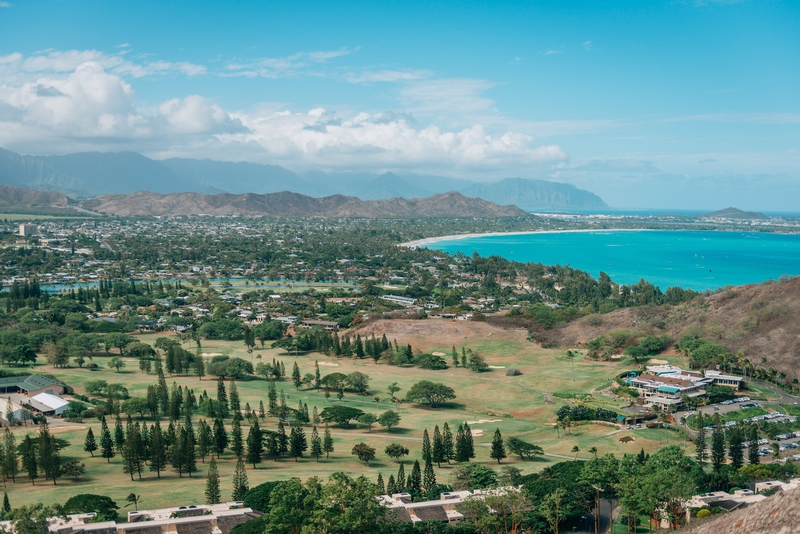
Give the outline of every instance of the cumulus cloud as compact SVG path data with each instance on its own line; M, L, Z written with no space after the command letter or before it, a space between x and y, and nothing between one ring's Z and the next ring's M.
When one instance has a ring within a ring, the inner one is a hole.
M399 169L454 174L507 172L566 161L567 156L557 145L537 146L533 137L497 122L479 120L481 113L491 119L494 102L481 94L495 84L481 80L412 79L404 82L401 97L410 106L407 110L379 112L350 111L338 113L321 107L294 113L277 104L264 104L234 113L198 94L169 99L153 107L139 106L131 79L176 68L174 63L153 62L140 66L92 51L60 53L51 51L27 58L17 54L0 57L0 147L27 153L59 153L87 150L136 150L157 157L175 156L235 159L280 164L297 169L362 170ZM435 122L419 125L414 112L456 110L465 118L459 126L445 127ZM381 71L372 80L393 79L404 71ZM408 71L409 78L426 75Z

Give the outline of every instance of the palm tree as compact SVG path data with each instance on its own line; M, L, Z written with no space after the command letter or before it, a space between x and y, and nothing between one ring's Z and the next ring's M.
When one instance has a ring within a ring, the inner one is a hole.
M596 458L598 453L597 447L593 446L587 451L591 454Z
M580 449L577 445L573 446L573 447L571 452L575 454L575 460L577 459L577 455L579 451L580 453Z
M772 457L775 459L779 458L780 454L780 446L777 442L773 442L769 445L772 452Z

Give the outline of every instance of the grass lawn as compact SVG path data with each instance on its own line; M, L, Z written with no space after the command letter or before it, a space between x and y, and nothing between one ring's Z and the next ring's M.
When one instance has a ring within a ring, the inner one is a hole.
M469 420L472 431L484 431L475 438L477 462L497 467L497 462L489 458L490 442L496 428L506 437L516 436L540 445L547 455L537 460L504 459L528 474L565 459L590 459L589 449L594 446L600 454L654 452L664 445L679 443L674 433L666 430L619 430L613 426L594 424L573 426L569 436L555 433L555 411L565 402L549 395L552 391L582 393L609 383L614 375L624 370L617 364L608 362L569 361L560 350L542 349L529 343L478 339L465 341L465 346L481 352L490 366L519 368L523 375L508 378L502 368L478 374L459 367L436 371L376 364L369 360L355 361L316 354L292 356L275 349L259 349L248 355L242 342L203 341L201 352L208 357L220 354L243 358L256 363L274 358L283 361L289 375L296 360L302 374L313 373L315 360L319 360L321 373L359 371L370 376L370 397L347 393L342 403L376 414L396 407L388 400L387 387L395 381L401 389L399 397L413 384L422 379L445 383L456 391L456 400L438 409L402 403L398 410L402 418L400 427L387 432L376 425L373 429L331 427L336 449L329 460L300 459L299 463L288 457L278 462L268 460L247 471L251 486L269 480L316 476L326 477L335 470L375 478L381 472L385 481L399 466L382 452L390 442L402 443L412 451L405 461L408 473L415 458L420 460L423 430L448 422L454 434L459 424ZM63 461L78 459L86 464L87 474L80 482L60 480L57 486L39 479L34 487L23 479L7 486L12 506L43 502L62 502L76 493L97 493L110 496L119 503L131 490L141 494L145 508L203 502L205 466L198 461L199 470L192 478L180 478L170 468L161 481L148 471L143 480L132 481L122 472L121 459L116 456L109 465L103 458L91 458L82 448L87 428L91 426L99 440L99 424L93 420L53 427L71 445L61 453ZM93 360L101 367L97 372L78 368L56 369L40 364L30 371L53 374L84 394L86 382L101 379L126 385L132 396L144 396L148 385L156 383L156 375L140 373L136 359L124 358L127 366L120 374L106 366L111 357L99 353ZM333 394L327 401L322 391L295 389L290 380L279 381L277 389L285 391L289 408L305 402L311 411L339 402ZM267 404L267 381L259 378L237 380L241 401L257 409L260 400ZM212 397L216 395L216 381L213 377L177 376L166 379L192 389L198 395L205 389ZM229 451L219 462L223 499L229 498L235 459ZM366 466L349 453L353 445L364 441L377 449L377 459ZM444 465L435 471L440 482L448 482L453 467ZM158 333L135 336L143 342L154 343ZM262 426L274 430L278 421L269 417ZM636 441L623 446L618 438L632 435ZM36 429L16 428L17 439ZM450 345L438 349L449 354ZM384 399L375 404L373 395ZM310 438L311 428L306 426L306 435ZM571 452L576 445L579 449L577 455Z

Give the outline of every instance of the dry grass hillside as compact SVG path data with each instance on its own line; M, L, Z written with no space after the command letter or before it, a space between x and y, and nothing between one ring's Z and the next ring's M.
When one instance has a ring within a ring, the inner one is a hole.
M712 516L688 527L679 531L686 534L790 534L800 532L800 490L796 489L786 492L780 492L765 500L742 509L727 514Z
M607 314L585 317L551 333L552 341L562 346L574 346L614 330L627 329L644 335L669 333L676 340L687 333L702 336L725 346L734 353L740 351L756 365L760 365L763 357L767 359L765 366L774 367L794 378L800 375L800 276L777 282L728 288L712 295L699 297L691 302L673 307L647 307L623 309Z

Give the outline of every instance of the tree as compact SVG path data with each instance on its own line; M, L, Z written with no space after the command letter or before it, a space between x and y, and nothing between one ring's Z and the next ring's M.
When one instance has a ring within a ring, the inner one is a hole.
M217 418L214 422L213 433L213 450L218 459L228 446L229 442L228 435L221 419Z
M115 369L117 373L120 373L121 369L125 368L126 364L122 358L118 356L114 356L107 364L109 368Z
M370 433L373 425L378 419L374 414L369 413L365 413L358 418L358 422L363 425L368 427Z
M413 385L407 392L405 397L407 402L428 403L432 408L436 408L444 402L456 398L454 390L444 384L423 380Z
M298 425L294 425L291 430L289 440L290 453L294 456L296 461L299 457L303 457L303 452L308 448L304 430Z
M544 454L543 450L540 446L526 442L521 439L516 437L506 439L506 445L510 453L519 455L521 459L531 459L535 456Z
M571 451L574 455L575 453L575 459L577 459L577 455L580 451L580 450L579 446L575 445L576 446L573 446Z
M302 383L300 371L296 361L295 361L293 365L292 376L293 382L296 388L298 391Z
M349 427L351 419L357 419L365 413L362 410L346 406L338 405L325 407L320 414L322 421L328 423L332 422Z
M103 417L101 421L101 437L100 442L101 456L107 459L107 463L110 463L110 459L115 456L114 443L109 429L106 422L105 417Z
M206 479L205 496L207 504L217 504L221 502L220 480L217 465L215 460L212 456L210 463Z
M390 397L397 407L398 402L398 398L394 395L402 389L397 385L397 382L393 382L387 387L387 391Z
M758 428L756 424L751 424L748 430L748 460L750 464L755 465L760 464L760 455L758 449Z
M739 426L733 426L728 433L729 457L734 468L739 469L744 465L744 456L743 447L744 439L743 432Z
M64 515L71 514L88 513L93 512L97 514L95 517L96 521L114 521L118 520L118 512L119 508L116 503L109 497L104 495L88 494L79 494L71 497L66 501L61 510Z
M385 447L385 454L399 463L401 457L405 456L409 454L409 449L399 444L393 443Z
M507 457L502 437L498 427L494 435L491 445L490 457L497 460L498 464L503 459Z
M442 435L443 455L443 459L447 461L448 463L455 458L455 448L453 436L450 430L449 424L446 421L443 426Z
M150 432L150 442L148 450L149 454L149 468L151 472L156 472L158 478L160 478L160 473L167 468L167 448L162 433L160 423L157 419Z
M480 489L494 487L497 483L497 479L496 472L490 468L484 465L471 463L461 463L454 469L453 476L453 485L456 490L467 490Z
M718 419L712 432L711 443L711 459L714 472L719 473L721 468L725 461L726 453L724 429Z
M366 374L359 372L354 372L347 375L346 381L359 395L364 395L368 394L368 389L370 378Z
M83 450L90 453L93 458L93 454L98 448L97 442L96 442L92 428L89 428L85 437Z
M329 454L334 451L333 440L329 429L327 423L325 426L323 441L323 450L326 454L326 459L329 458Z
M316 424L312 427L311 444L311 455L314 456L317 461L319 461L319 458L323 452L323 448L322 441L319 435Z
M40 425L38 437L38 460L46 479L51 479L54 485L57 484L57 479L60 472L60 455L56 444L55 437L49 433L49 426L45 420Z
M362 442L354 445L352 449L351 454L357 456L359 460L364 462L369 466L369 462L375 458L375 449Z
M702 465L707 458L707 447L706 432L705 428L701 426L697 434L695 442L695 446L696 458L698 462Z
M235 380L232 379L230 383L229 390L229 408L234 415L235 418L237 414L241 417L241 404L237 386Z
M514 533L521 531L521 526L528 512L533 508L533 504L527 496L525 491L497 489L487 492L483 495L468 497L456 506L456 510L463 514L467 520L472 522L475 532L491 532Z
M559 533L559 526L566 516L563 504L565 497L565 490L561 488L557 488L551 493L546 496L539 505L538 509L540 513L544 518L555 534Z
M378 417L377 422L382 426L389 430L393 427L398 425L401 419L400 413L392 410L387 410Z
M247 443L247 462L252 464L254 469L256 468L256 464L262 462L263 444L263 436L257 421L254 421L248 432ZM241 500L236 498L233 500Z
M6 478L11 478L13 483L17 482L15 478L17 474L19 462L19 457L16 445L15 436L7 426L4 431L2 450L2 471L4 482Z
M240 458L238 458L233 479L232 499L235 501L241 501L249 489L249 483L245 468L244 461Z
M234 454L238 457L242 457L244 453L244 443L240 420L236 415L233 420L232 426L231 437L231 449Z
M21 445L21 450L22 466L31 483L35 485L35 480L38 473L38 466L36 454L36 448L33 441L27 433Z

